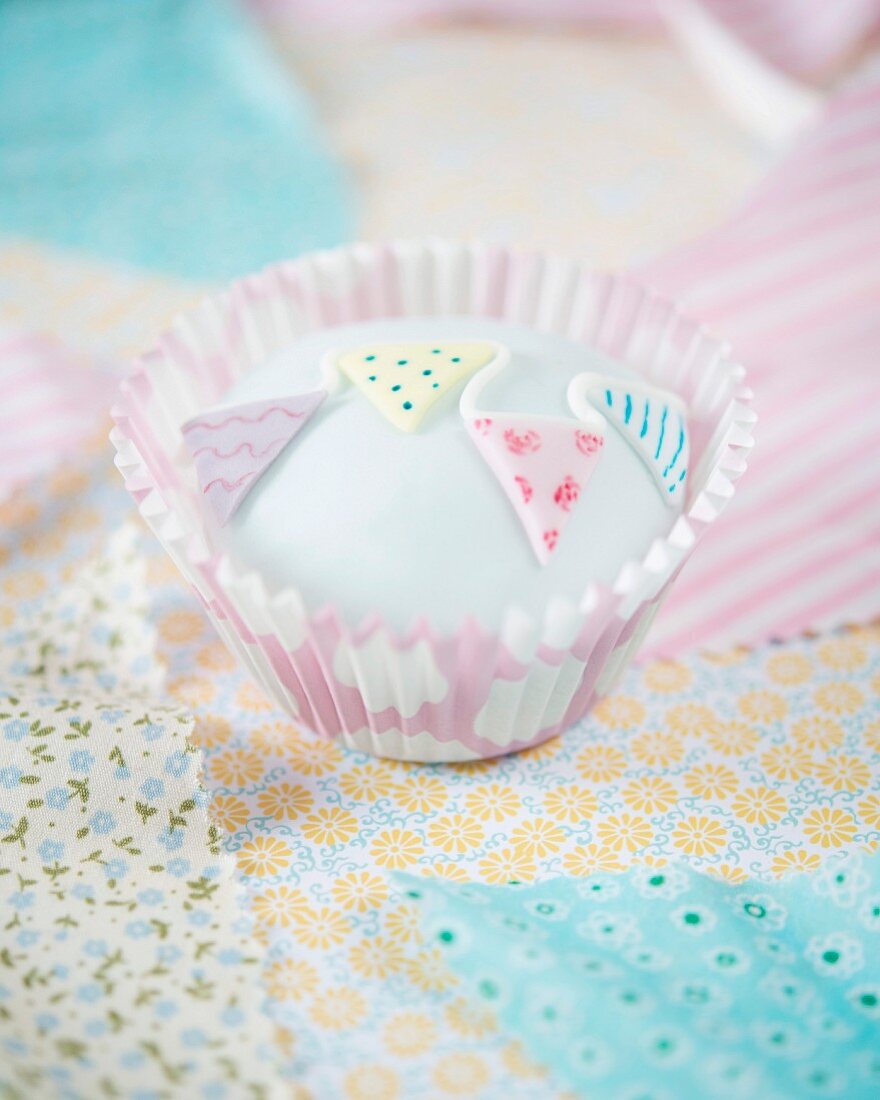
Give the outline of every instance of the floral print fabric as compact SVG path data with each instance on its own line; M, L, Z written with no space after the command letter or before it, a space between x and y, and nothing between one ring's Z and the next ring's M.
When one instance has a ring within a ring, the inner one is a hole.
M0 660L0 1091L13 1098L123 1096L146 1100L177 1096L189 1088L197 1095L231 1096L244 1087L254 1097L281 1095L282 1086L272 1064L274 1031L261 1009L258 946L240 906L229 860L222 860L220 832L207 818L207 795L198 785L198 756L189 739L193 719L178 706L155 702L162 673L154 655L155 633L146 619L147 599L136 529L125 526L107 540L105 557L92 559L90 507L74 511L32 508L30 497L18 496L1 506L11 543L7 567L0 570L0 620L4 627ZM41 570L24 565L67 551L67 558ZM47 491L72 479L60 474L42 488ZM99 483L91 484L93 500L103 501ZM52 574L64 575L64 584L52 586Z
M104 1093L143 1099L176 1096L189 1084L223 1097L241 1080L264 1096L281 1095L270 1068L260 1064L254 1041L254 1019L260 1020L259 957L237 903L235 884L221 862L219 835L205 819L206 796L196 789L197 759L186 739L192 720L171 708L107 705L45 693L21 695L0 691L0 736L5 740L0 778L2 969L0 976L0 1041L10 1095L24 1098L49 1088L49 1095L86 1098ZM264 1057L271 1057L271 1028L258 1024L265 1044Z
M619 876L596 874L580 880L556 879L538 886L485 887L399 877L408 897L424 908L425 935L456 973L474 1004L498 1013L502 1025L518 1036L531 1055L554 1069L580 1095L615 1100L700 1100L705 1097L841 1097L864 1100L880 1095L880 856L832 860L814 875L792 875L779 882L737 886L702 875L680 864L633 869Z

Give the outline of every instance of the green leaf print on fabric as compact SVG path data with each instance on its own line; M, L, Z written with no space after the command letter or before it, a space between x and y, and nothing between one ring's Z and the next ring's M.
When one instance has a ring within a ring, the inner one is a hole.
M220 861L216 827L206 819L207 797L198 782L199 758L188 739L193 719L180 708L158 703L153 631L146 623L142 565L134 548L135 530L127 528L110 538L106 557L83 565L72 584L23 610L15 644L0 650L0 1094L24 1100L38 1094L88 1099L98 1096L173 1097L188 1089L199 1095L286 1096L286 1089L273 1064L272 1025L261 1009L260 956L239 903L230 860Z

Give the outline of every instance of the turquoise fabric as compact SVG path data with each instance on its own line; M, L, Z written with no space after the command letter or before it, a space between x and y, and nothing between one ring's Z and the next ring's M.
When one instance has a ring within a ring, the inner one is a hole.
M275 60L256 26L229 0L0 0L0 230L191 278L224 279L304 249L335 244L351 236L347 190L338 167L321 146L306 101Z
M635 868L623 874L553 880L538 886L495 887L395 876L409 897L420 899L428 938L437 944L474 998L497 1009L502 1024L577 1094L607 1100L706 1100L742 1097L781 1100L834 1096L863 1100L880 1097L880 858L856 855L811 874L738 886L675 865Z

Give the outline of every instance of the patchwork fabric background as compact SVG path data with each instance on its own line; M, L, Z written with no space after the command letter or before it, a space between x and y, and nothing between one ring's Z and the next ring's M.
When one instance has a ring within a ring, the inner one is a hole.
M491 1095L533 1096L536 1069L501 1031L495 1013L467 999L436 946L421 943L419 909L394 889L388 875L400 870L492 884L619 871L635 863L657 868L675 859L738 883L748 875L770 879L792 869L815 871L834 854L875 845L880 837L880 630L872 628L749 653L742 651L685 662L659 662L634 670L581 728L534 751L493 762L432 768L379 761L316 739L280 718L231 661L170 564L143 534L136 553L146 564L152 620L170 696L195 714L194 739L203 752L213 814L236 857L266 954L262 972L274 1019L296 1039L291 1051L296 1075L316 1096ZM50 622L53 581L128 510L102 457L78 473L69 470L3 504L9 552L2 576L4 643L9 646L29 623Z
M629 674L623 689L576 731L535 751L499 761L446 768L378 762L315 740L271 716L251 687L227 677L218 693L200 669L180 662L185 646L171 652L175 689L197 712L196 733L207 753L207 780L219 821L230 834L258 922L271 946L270 983L279 1002L276 1012L302 1040L302 1073L319 1095L361 1095L352 1083L360 1065L379 1066L388 1084L376 1095L494 1095L533 1096L534 1081L522 1075L490 1009L469 1004L435 946L420 946L416 906L390 894L386 874L397 869L493 884L619 871L635 863L661 868L672 858L740 883L748 875L769 879L790 870L816 871L834 853L876 844L880 836L880 731L875 708L880 686L880 632L866 632L711 661L653 664ZM232 728L222 718L232 700L250 715ZM205 645L193 618L190 652ZM399 1026L419 1032L415 1039L401 1040Z
M0 502L0 648L4 653L0 726L3 861L16 870L0 878L0 898L13 909L14 965L0 969L0 1040L22 1088L91 1096L99 1066L118 1090L140 1081L145 1097L171 1085L237 1095L245 1081L268 1096L278 1085L267 1046L314 1099L389 1100L410 1097L562 1097L566 1085L535 1064L492 1007L475 999L440 947L424 938L420 903L392 880L396 872L496 885L600 874L602 882L632 867L651 878L674 859L734 890L748 875L767 882L790 870L815 873L846 852L876 847L880 834L880 630L873 627L774 647L644 665L578 731L521 757L451 768L410 767L343 752L284 721L232 663L190 595L146 533L119 534L134 515L102 438L86 440L62 468ZM670 46L640 38L592 43L586 65L565 35L502 32L487 51L480 32L443 32L433 53L423 32L365 47L307 48L281 31L276 40L316 90L328 132L358 173L365 235L468 231L566 251L587 241L596 262L621 265L714 224L763 168L766 156L728 120ZM56 332L80 370L123 361L199 295L200 288L57 254L29 241L0 245L0 315L5 324ZM251 937L217 841L235 858L256 925ZM204 779L218 833L212 832L196 782L196 757L182 742L189 729L206 762ZM512 110L534 87L549 55L554 61L541 112ZM93 935L81 913L117 909L126 910L113 933ZM482 96L476 113L456 94L462 64L475 72ZM155 967L168 968L179 983L138 1003ZM390 112L396 104L436 120L416 131ZM382 139L389 122L407 147L408 156L389 155ZM493 168L473 186L469 168L479 156ZM132 976L112 980L118 947ZM201 1028L181 1028L197 999ZM237 1053L230 1064L217 1060L215 1042ZM59 898L77 927L52 914ZM14 1017L7 1005L22 997L28 1013ZM258 1009L264 1000L278 1032Z

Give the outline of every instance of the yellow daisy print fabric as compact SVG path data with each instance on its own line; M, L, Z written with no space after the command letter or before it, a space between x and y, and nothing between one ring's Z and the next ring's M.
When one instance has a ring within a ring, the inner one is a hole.
M474 1003L439 945L424 942L417 901L390 885L395 872L491 885L618 873L630 867L661 868L674 861L739 884L799 871L815 872L841 853L876 846L880 835L880 725L876 713L880 679L880 630L871 629L749 653L653 663L634 670L576 731L530 752L494 761L443 767L406 765L347 752L279 719L237 673L225 677L205 709L209 787L252 897L253 909L269 947L269 976L276 1018L296 1035L303 1079L316 1096L405 1098L414 1095L533 1098L538 1081L543 1095L563 1097L565 1088L511 1041L491 1007ZM190 697L208 677L194 657L212 642L206 625L197 636L165 648ZM160 592L158 615L168 615L181 598Z

